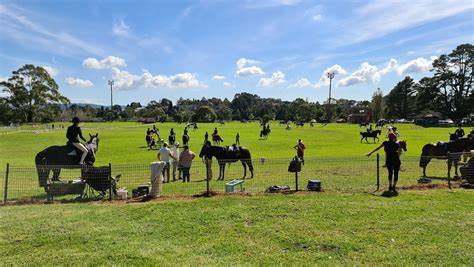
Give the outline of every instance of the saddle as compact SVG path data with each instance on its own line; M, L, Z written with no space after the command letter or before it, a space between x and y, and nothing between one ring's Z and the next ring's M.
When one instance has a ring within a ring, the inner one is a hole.
M68 141L66 144L65 148L66 150L66 155L71 157L75 157L82 154L82 151L81 151L71 143Z

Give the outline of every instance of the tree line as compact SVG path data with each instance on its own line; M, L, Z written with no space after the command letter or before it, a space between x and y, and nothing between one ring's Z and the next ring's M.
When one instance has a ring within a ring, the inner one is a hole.
M432 76L423 78L417 81L408 76L401 80L385 97L380 89L376 90L371 100L359 101L347 99L332 99L330 106L326 103L313 102L300 98L290 101L272 98L262 98L257 95L244 92L236 94L231 100L215 98L189 99L180 98L174 103L166 98L143 105L137 101L124 106L117 105L110 107L80 104L71 104L69 99L60 94L57 84L44 68L30 64L25 65L14 71L9 79L0 83L4 96L0 98L0 124L33 122L69 121L74 115L88 121L137 120L151 121L206 122L237 120L260 120L309 121L313 119L324 121L346 118L351 114L362 111L369 114L373 121L383 118L415 118L432 111L457 121L474 113L474 96L472 87L474 56L474 47L470 44L462 44L447 55L440 55L433 63Z

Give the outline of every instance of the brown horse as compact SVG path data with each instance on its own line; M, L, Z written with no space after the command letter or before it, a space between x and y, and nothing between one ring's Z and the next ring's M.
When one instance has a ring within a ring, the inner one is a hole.
M214 144L219 145L220 145L220 143L224 141L218 134L213 134L212 136L212 140Z
M439 142L435 144L427 144L422 148L422 152L419 163L419 166L423 168L423 177L426 177L426 168L430 161L433 159L447 160L448 168L447 174L450 178L450 171L453 164L455 168L455 177L458 177L458 164L461 159L462 153L474 149L474 138L458 138L460 139L453 140L449 142Z

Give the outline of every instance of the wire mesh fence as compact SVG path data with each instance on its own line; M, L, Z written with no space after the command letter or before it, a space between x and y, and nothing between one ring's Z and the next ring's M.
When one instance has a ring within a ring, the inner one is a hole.
M132 191L142 185L150 186L150 163L143 164L112 164L104 166L84 168L76 166L48 166L48 168L33 166L18 166L11 164L0 169L0 192L3 200L10 201L57 199L76 199L97 198L108 199L116 195L116 190L124 189L128 191L128 197L132 197ZM243 180L236 183L235 191L240 191L240 185L245 192L254 193L263 193L271 186L289 186L292 190L296 189L296 180L295 173L288 172L290 159L265 159L261 158L252 160L253 174L247 167L245 180L243 165L238 161L233 163L227 162L223 164L224 172L222 178L219 163L215 160L211 160L210 170L203 161L196 159L189 170L190 182L184 182L182 178L183 170L171 163L169 167L169 179L168 173L164 173L161 193L163 196L196 195L211 190L215 192L224 192L229 191L229 183L234 180ZM384 156L380 155L378 164L377 157L327 157L305 158L301 171L298 175L299 190L305 190L308 180L320 180L324 191L347 192L372 192L377 190L377 176L380 180L380 190L387 188L387 172L384 167L385 163ZM398 187L408 187L417 185L422 174L419 157L402 157ZM427 175L432 178L430 183L448 183L447 174L446 159L431 159L427 169ZM212 172L212 178L207 180L208 172ZM455 175L453 166L451 176Z

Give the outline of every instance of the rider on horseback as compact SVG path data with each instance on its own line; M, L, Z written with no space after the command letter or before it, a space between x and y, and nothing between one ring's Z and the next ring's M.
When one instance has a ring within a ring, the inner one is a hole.
M80 120L78 117L74 117L72 120L73 125L72 125L68 127L66 136L68 140L68 142L78 149L83 153L79 162L80 165L84 164L84 161L88 153L88 151L86 147L81 143L80 144L79 138L85 142L87 140L83 137L81 128L79 126Z

